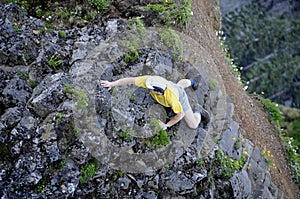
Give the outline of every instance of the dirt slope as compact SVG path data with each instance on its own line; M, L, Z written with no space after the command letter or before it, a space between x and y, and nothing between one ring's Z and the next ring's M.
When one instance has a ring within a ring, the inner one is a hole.
M224 82L227 93L234 104L234 120L239 123L240 127L245 130L246 135L243 135L259 147L261 151L266 151L270 150L272 156L272 161L270 165L270 171L273 181L285 194L285 198L290 199L295 199L300 198L300 192L298 186L291 180L291 170L287 167L288 162L287 162L283 148L277 133L274 128L270 123L266 114L261 107L261 103L254 97L249 96L238 83L236 79L231 73L219 45L219 42L215 35L216 30L218 30L220 26L220 14L218 10L218 5L215 5L215 1L199 0L193 0L193 22L184 32L191 37L200 43L200 45L205 49L207 56L205 62L213 68L218 69L220 79L219 80L220 82Z

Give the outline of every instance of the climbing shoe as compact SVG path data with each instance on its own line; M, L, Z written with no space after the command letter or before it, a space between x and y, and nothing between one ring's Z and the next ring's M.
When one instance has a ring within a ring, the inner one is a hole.
M202 79L202 76L200 75L197 76L193 78L190 78L191 83L191 87L195 90L197 90L199 86Z

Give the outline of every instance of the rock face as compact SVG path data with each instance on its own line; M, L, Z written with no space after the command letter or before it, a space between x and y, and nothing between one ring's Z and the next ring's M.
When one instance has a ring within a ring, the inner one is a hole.
M126 62L125 58L128 52L121 45L132 32L125 32L132 27L123 19L109 20L104 27L95 25L66 31L70 37L64 39L59 38L56 31L47 31L46 35L36 34L32 31L44 26L42 22L29 16L15 4L1 5L0 38L1 42L0 97L0 191L2 198L154 198L283 198L283 192L274 185L267 171L268 165L258 149L250 141L243 138L243 130L232 119L234 107L219 85L213 85L210 73L205 70L206 66L196 61L175 59L160 40L158 31L148 29L138 53L137 60ZM99 85L99 79L114 80L124 77L148 74L161 75L175 82L181 79L202 75L201 86L197 91L186 88L192 107L199 103L210 112L210 122L202 122L197 130L190 130L183 120L168 130L169 144L162 146L158 143L152 142L157 133L155 125L150 126L152 117L167 120L175 115L170 109L161 107L154 101L146 90L132 86L119 87L109 91ZM62 61L55 67L48 62L53 56ZM22 28L17 33L12 27L16 19ZM119 9L124 9L128 3L137 1L122 1ZM18 48L20 41L28 43L28 48ZM185 57L189 55L189 49L184 50ZM30 54L29 59L24 58L26 54Z

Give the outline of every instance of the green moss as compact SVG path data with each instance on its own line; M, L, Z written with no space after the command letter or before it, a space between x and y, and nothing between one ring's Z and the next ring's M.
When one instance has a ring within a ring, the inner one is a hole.
M74 134L75 138L78 138L81 130L79 128L75 127L74 128Z
M67 35L65 31L59 31L59 36L65 38Z
M278 106L278 104L273 102L269 99L266 99L261 97L261 99L264 105L264 107L267 112L269 116L271 121L275 123L276 127L278 128L280 127L279 122L283 120L284 117Z
M124 57L124 61L127 63L131 63L136 61L139 57L139 54L137 49L134 49L130 50L130 52L126 53Z
M40 17L38 18L42 17L43 13L42 9L37 9L36 12L37 17Z
M129 142L133 140L135 134L134 130L124 125L124 126L121 127L121 131L117 132L117 133L119 136L120 137L124 140Z
M174 3L172 0L168 0L166 1L162 0L159 4L148 4L145 9L149 9L162 13L163 18L166 25L170 25L174 23L175 22L177 26L182 27L186 26L186 25L190 24L192 15L193 15L192 10L192 1L190 0L183 0L179 2Z
M56 124L60 123L62 121L63 115L60 111L57 115L56 120Z
M75 107L78 109L83 109L87 107L88 105L88 98L86 94L86 93L83 92L75 89L71 86L67 84L63 84L63 85L66 89L66 92L71 94L75 97L74 98L77 102L77 103Z
M147 8L155 11L162 12L167 10L168 8L166 6L159 4L150 4L146 6L148 7Z
M97 166L95 161L91 161L93 162L90 162L83 166L80 171L80 181L81 183L85 182L88 178L91 178L96 174L97 170Z
M135 29L138 34L138 35L143 36L145 36L147 31L141 19L143 18L141 17L135 17L129 20L129 25L131 26L135 26Z
M161 40L162 38L163 43L170 51L175 59L178 59L183 53L183 45L180 37L173 29L169 28L165 28L161 30L160 29L159 33Z
M91 5L95 7L99 12L104 13L108 8L111 2L111 0L88 0L88 1L90 4Z
M126 52L124 55L124 61L127 63L131 63L136 61L139 57L139 50L142 45L143 47L143 41L146 36L147 32L147 31L141 19L141 17L136 17L129 20L130 30L127 35L126 37L127 38L120 41L120 44L122 47Z

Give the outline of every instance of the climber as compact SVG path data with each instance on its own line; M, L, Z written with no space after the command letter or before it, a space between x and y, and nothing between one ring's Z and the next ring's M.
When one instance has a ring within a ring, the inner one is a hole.
M101 80L100 82L101 86L108 88L109 91L113 86L118 86L130 84L134 84L139 87L145 88L149 91L151 96L160 104L166 107L171 107L175 115L171 120L166 123L159 120L160 127L164 130L176 124L183 118L186 122L189 127L193 129L196 129L201 121L201 114L205 119L209 119L209 115L207 111L202 108L199 104L197 108L194 113L189 103L187 95L184 89L191 86L195 91L198 87L201 77L200 75L193 79L182 79L176 84L162 77L158 76L145 76L133 77L122 78L118 80L110 82L111 81Z

